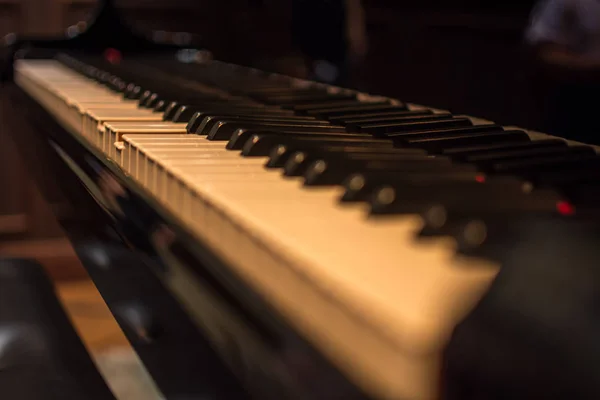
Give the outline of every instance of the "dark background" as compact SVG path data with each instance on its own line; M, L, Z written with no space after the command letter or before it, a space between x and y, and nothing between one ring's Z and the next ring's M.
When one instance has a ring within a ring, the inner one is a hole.
M370 51L358 77L359 87L373 93L398 97L403 100L491 119L504 124L515 124L530 128L540 128L544 95L541 90L547 83L539 80L522 39L534 1L508 2L497 0L483 2L472 0L451 1L433 0L363 0L368 28ZM291 54L293 50L290 37L290 0L115 0L131 25L142 31L158 30L194 32L205 47L212 51L218 59L280 71L293 73ZM61 35L69 25L88 18L96 5L96 0L0 0L0 37L9 32Z
M359 88L377 94L389 95L400 99L494 120L501 123L539 129L542 125L544 89L547 84L539 79L522 40L534 1L523 1L518 4L499 1L441 1L363 0L369 38L369 53L357 76ZM129 19L138 27L197 33L205 46L214 52L216 58L271 70L293 73L289 32L290 19L289 0L176 1L166 10L157 11L160 5L170 3L153 1L143 2L147 8L136 8L121 0L120 3Z

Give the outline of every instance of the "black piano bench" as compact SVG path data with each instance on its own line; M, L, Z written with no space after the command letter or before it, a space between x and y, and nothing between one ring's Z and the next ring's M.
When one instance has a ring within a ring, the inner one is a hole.
M97 370L86 349L72 326L55 293L53 286L42 267L34 261L18 259L0 259L0 398L4 400L116 400Z

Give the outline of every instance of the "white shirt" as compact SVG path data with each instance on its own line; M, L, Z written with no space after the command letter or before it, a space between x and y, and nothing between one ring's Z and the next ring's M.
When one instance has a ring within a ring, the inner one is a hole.
M600 0L542 0L534 9L532 14L531 23L526 34L526 40L532 44L537 44L547 42L563 45L574 51L587 56L600 58Z

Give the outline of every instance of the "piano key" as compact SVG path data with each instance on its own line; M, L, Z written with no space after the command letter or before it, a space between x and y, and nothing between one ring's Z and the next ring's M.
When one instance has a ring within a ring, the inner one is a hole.
M162 122L162 117L145 110L115 109L88 109L85 114L82 134L89 139L95 146L102 148L105 141L104 136L104 131L100 129L103 122Z
M334 185L342 185L347 178L354 173L366 171L377 171L382 174L393 170L397 175L419 173L423 173L435 171L440 172L455 169L449 161L444 159L438 160L434 159L414 160L407 162L396 160L382 158L378 160L361 159L361 157L354 157L341 162L322 158L314 160L304 171L304 186L311 186Z
M217 123L208 131L204 130L201 134L207 135L208 140L229 140L236 132L237 138L237 142L240 143L240 150L243 145L240 141L244 141L251 135L250 131L269 131L292 132L309 132L315 134L348 134L344 128L330 125L322 125L317 126L309 124L305 124L304 121L295 123L294 121L284 122L279 123L275 122L245 122L233 120L221 120Z
M344 105L335 107L323 108L312 110L307 110L305 114L329 119L334 118L338 118L346 116L349 118L352 116L376 113L390 113L407 112L408 108L404 105L400 104L392 104L386 101L381 102L364 102L351 105Z
M461 165L457 166L441 171L400 173L396 171L381 171L356 173L349 175L343 184L345 189L340 201L347 202L366 201L367 199L378 186L383 186L396 181L421 182L441 182L452 181L477 182L485 178L471 166Z
M129 83L126 88L123 94L124 98L126 99L135 100L139 100L139 99L143 92L143 88L141 86L134 83Z
M534 148L520 149L496 150L491 152L471 154L464 157L464 161L474 163L483 164L499 160L519 158L528 159L555 155L560 156L566 154L576 153L577 154L596 154L593 148L589 146L561 146L559 147L550 147Z
M284 135L265 133L254 134L247 140L242 149L242 155L247 156L268 156L274 148L284 144L286 149L295 148L296 150L326 146L339 146L389 148L393 147L393 142L379 139L364 138L358 137L347 138L333 137L324 138L320 137L314 138L300 135L288 134ZM282 158L281 150L275 152ZM233 147L228 144L227 149Z
M597 166L600 161L600 157L595 154L586 154L585 150L583 153L575 152L569 154L558 156L537 157L532 159L522 160L508 160L495 163L485 168L497 173L505 173L518 174L523 173L528 174L534 171L544 170L545 171L584 167L590 167Z
M371 214L407 214L420 213L433 203L442 205L452 209L463 209L467 211L476 208L491 210L506 207L529 210L538 207L540 203L539 198L524 191L522 186L511 182L505 184L501 182L480 184L475 182L453 182L444 184L440 183L426 185L395 182L378 189L374 192L371 203ZM549 197L541 197L541 204L545 207L555 208L556 202L556 196Z
M214 114L234 116L241 115L287 115L291 116L291 113L284 110L262 107L263 108L251 107L234 106L230 104L223 106L219 105L201 106L191 104L187 104L179 107L173 115L171 119L174 122L189 122L190 120L196 113L201 112L205 113L209 112ZM241 110L238 112L235 110L237 109Z
M281 105L281 107L293 110L295 113L308 115L308 112L317 112L324 109L329 109L335 107L341 107L356 106L362 103L355 100L337 100L329 98L327 100L319 102L308 102L308 103Z
M303 117L283 115L250 115L250 113L243 112L236 116L223 115L218 113L212 113L205 116L197 127L194 133L199 134L205 134L211 130L217 123L224 121L234 121L240 124L248 123L249 124L272 123L301 124L311 126L333 126L327 121L316 120L309 117Z
M173 87L150 90L150 94L145 101L143 107L157 109L161 102L160 111L164 111L175 102L172 108L181 103L199 104L203 104L207 102L222 103L229 101L233 105L243 105L249 107L261 107L248 102L243 103L237 100L224 98L216 94L192 89L183 85L168 85Z
M476 219L491 220L516 221L525 218L540 215L548 215L546 216L560 215L556 207L563 201L560 197L554 198L550 197L546 199L538 197L537 201L529 201L515 205L511 203L500 203L498 208L476 209L454 208L445 206L440 204L435 204L425 207L422 214L423 222L423 226L418 236L438 236L442 235L455 236L461 233L464 224Z
M107 154L112 157L116 155L115 144L122 141L122 136L126 134L147 134L158 133L165 134L169 133L178 134L182 134L186 133L185 124L165 123L148 123L126 122L109 122L104 124L105 134L105 141L102 148Z
M239 114L234 107L227 110L211 109L204 111L196 111L188 123L188 133L196 133L204 128L200 127L206 117L210 117L220 115L234 118L243 117L250 110L243 110ZM253 115L257 116L263 116L267 117L272 116L280 116L284 115L288 116L292 119L302 119L302 117L293 116L289 111L285 110L270 109L266 112L253 112Z
M361 134L352 134L343 132L329 131L319 131L315 129L305 130L298 130L287 128L282 129L269 132L273 136L280 136L283 138L297 138L295 139L305 138L309 140L328 140L332 139L343 140L350 140L354 139L359 140L371 140L372 136ZM263 132L263 129L237 129L231 137L230 137L225 149L232 150L241 150L252 137L258 132Z
M433 163L440 163L447 164L451 160L447 158L433 158L422 153L406 151L402 149L388 148L390 149L375 149L375 151L362 151L359 147L355 152L350 148L339 149L333 148L328 149L313 149L302 151L297 151L292 154L284 166L284 176L296 176L303 175L310 165L317 160L327 160L327 163L352 164L356 165L356 162L383 162L414 163L416 165L424 161Z
M283 108L290 108L295 109L302 106L306 107L306 109L300 108L300 110L307 110L314 107L321 108L336 106L352 105L356 104L355 95L349 94L340 94L318 93L314 94L281 95L268 96L261 98L261 101L270 104L281 106Z
M530 138L525 131L508 130L503 131L460 133L451 133L445 132L441 133L435 132L425 133L414 135L401 135L393 136L393 139L408 146L422 148L435 153L447 148L460 147L479 144L494 144L512 142L530 143Z
M112 100L104 102L94 101L95 102L76 101L72 100L67 103L68 110L67 113L69 114L68 118L72 126L79 132L82 130L85 116L88 109L112 109L116 107L123 108L134 109L138 108L135 103L125 101L119 102Z
M304 150L314 148L318 148L323 145L332 144L343 142L350 143L355 146L361 145L370 146L393 147L393 142L384 140L365 138L337 137L315 137L311 136L301 137L290 135L288 139L298 141L290 143L279 144L272 148L268 156L268 160L264 167L271 168L282 168L293 153ZM286 137L282 135L282 139Z
M473 125L470 119L462 117L444 118L439 119L435 117L429 120L401 123L395 123L371 124L361 125L354 128L360 132L364 132L379 135L385 135L390 136L390 134L413 131L440 129L456 127L468 127Z
M179 157L187 152L198 152L204 149L209 149L217 147L213 144L209 144L204 141L199 141L191 142L187 140L183 142L183 147L181 147L182 141L176 139L170 143L165 143L165 141L151 138L144 140L136 135L126 135L123 137L125 146L124 154L123 158L128 162L128 172L135 178L143 182L146 180L146 168L148 163L147 156L150 152L155 152L159 150L163 151L163 157L166 158L168 154L174 154ZM156 153L152 153L152 158L155 158ZM139 150L143 147L144 151Z
M223 99L210 98L203 100L192 100L190 101L186 100L172 101L164 108L164 116L165 120L173 120L175 116L183 106L184 110L189 108L189 118L193 115L193 109L197 109L198 111L209 108L209 107L225 109L234 109L236 108L245 109L249 112L267 110L267 107L257 104L239 102Z
M361 131L363 126L370 126L390 124L401 124L411 122L445 120L453 116L449 113L424 114L420 113L414 114L404 114L392 116L388 116L369 118L360 118L344 121L343 125L352 130Z
M434 115L433 111L429 110L415 110L401 109L397 111L384 111L372 112L372 111L360 113L345 114L341 114L337 116L327 117L327 120L342 124L355 124L367 122L374 119L390 119L402 117Z
M452 156L459 159L468 155L476 153L479 154L497 150L524 149L533 148L559 147L568 145L564 140L558 139L544 139L546 140L524 141L514 141L486 144L482 144L466 146L454 147L443 149L440 150L441 154Z
M159 95L157 95L151 90L145 89L144 91L139 98L138 103L140 108L148 108L148 105L151 104L151 101L150 99L154 94L156 98ZM159 99L157 99L152 101L153 102L155 102Z
M435 113L424 113L420 111L412 112L406 113L406 112L389 116L367 117L354 118L343 121L343 125L350 129L360 131L364 125L368 127L390 125L396 124L400 125L411 122L430 121L449 119L453 117L450 113L445 112Z

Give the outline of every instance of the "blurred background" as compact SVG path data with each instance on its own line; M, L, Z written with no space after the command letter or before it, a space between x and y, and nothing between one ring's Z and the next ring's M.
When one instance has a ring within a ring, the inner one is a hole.
M556 87L561 83L547 74L533 48L524 43L537 1L422 0L416 1L388 0L114 0L131 28L158 41L202 47L210 51L216 59L300 77L320 80L410 102L492 120L500 124L545 131L556 106ZM50 205L44 201L20 158L16 147L0 122L0 257L12 256L36 259L42 263L58 285L58 289L85 342L94 353L127 346L125 339L81 265L55 218L61 212L59 204ZM56 37L73 36L90 25L98 5L97 0L0 0L0 61L3 44L10 44L19 35ZM579 0L571 3L595 4L585 29L574 29L580 34L572 42L586 42L600 61L600 2L596 0ZM596 89L589 91L573 87L564 98L573 108L595 117L595 102L583 98ZM122 372L121 365L128 365L129 356L118 356L106 371L122 380L122 386L131 393L129 375ZM551 49L553 58L569 68L575 65L591 71L581 60L560 49ZM554 27L556 15L550 13L535 33L542 41L557 32L544 32L545 22ZM145 392L121 398L148 400L154 398ZM539 3L545 5L561 1L545 0ZM586 101L585 109L573 99ZM586 8L582 6L579 16L586 15ZM599 71L599 61L593 71Z
M389 0L362 0L345 20L355 39L349 45L352 49L343 79L332 79L337 83L373 93L489 119L501 123L536 129L542 129L545 111L545 92L552 86L539 72L523 39L535 2L531 0L517 2L464 0L458 1L427 0L413 1ZM311 32L322 36L322 30L327 28L334 37L341 26L335 8L327 9L327 5L336 1L282 0L116 0L116 4L131 26L144 34L154 29L157 40L194 41L212 52L217 59L293 75L315 77L306 61L306 46L311 47ZM54 219L50 206L44 203L21 163L13 145L0 129L0 187L10 188L0 199L0 236L8 240L0 241L0 254L24 253L41 260L49 266L62 265L55 273L67 278L77 275L78 268L69 269L64 265L78 264ZM75 26L83 29L93 16L98 3L94 0L0 0L0 37L9 42L17 35L58 36L72 35ZM315 69L325 81L332 75L328 66L318 64ZM335 40L328 44L332 49L337 45ZM191 37L176 32L190 32ZM321 49L316 44L316 58Z

